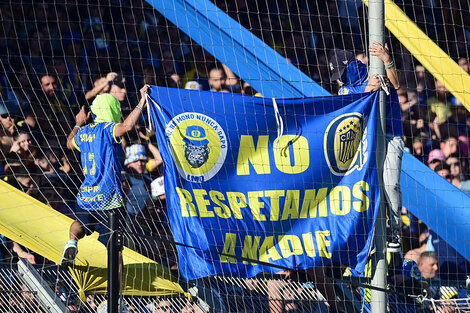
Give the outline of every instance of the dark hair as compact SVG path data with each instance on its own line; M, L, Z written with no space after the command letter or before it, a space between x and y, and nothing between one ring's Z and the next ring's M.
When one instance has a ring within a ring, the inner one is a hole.
M442 162L436 166L434 170L436 172L443 170L449 170L450 172L450 166L447 164L443 162Z
M14 135L14 137L13 137L15 141L18 140L18 139L21 135L26 134L30 136L31 139L32 137L32 136L29 132L22 130L18 130Z
M457 158L459 161L460 163L460 156L458 152L454 153L453 153L447 157L447 159L450 158Z

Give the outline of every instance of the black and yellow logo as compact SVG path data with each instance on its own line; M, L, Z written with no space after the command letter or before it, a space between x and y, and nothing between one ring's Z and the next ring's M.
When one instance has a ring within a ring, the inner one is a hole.
M339 116L329 124L325 134L324 143L325 158L332 173L341 176L349 174L355 169L361 170L367 159L367 153L366 149L367 145L365 125L364 117L358 113L350 113Z
M203 182L212 178L220 169L224 163L227 151L227 139L224 131L220 125L213 119L205 115L198 113L189 112L180 114L171 120L166 129L166 135L169 139L172 153L176 165L181 176L185 179L192 182Z

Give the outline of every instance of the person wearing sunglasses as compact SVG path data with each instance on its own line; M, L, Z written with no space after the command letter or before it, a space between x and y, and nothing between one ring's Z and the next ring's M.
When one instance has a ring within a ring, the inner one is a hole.
M19 126L16 124L20 121L25 119L20 115L18 106L8 101L6 102L0 103L0 149L3 154L9 153L15 142L15 135Z

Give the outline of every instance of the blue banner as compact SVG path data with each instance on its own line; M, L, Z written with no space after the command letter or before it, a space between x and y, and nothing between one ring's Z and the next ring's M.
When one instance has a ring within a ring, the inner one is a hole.
M263 271L276 273L281 269L255 263L264 262L294 269L306 269L335 262L363 271L372 240L373 227L380 200L376 167L374 133L375 135L378 93L316 98L290 99L276 99L253 97L236 94L185 90L152 86L149 101L150 114L165 165L165 187L169 218L175 241L188 246L177 246L180 271L187 280L223 273L244 277L251 277Z

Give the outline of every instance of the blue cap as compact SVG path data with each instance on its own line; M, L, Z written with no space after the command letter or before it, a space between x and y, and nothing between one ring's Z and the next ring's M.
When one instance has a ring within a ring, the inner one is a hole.
M207 139L205 131L203 127L194 125L195 126L189 126L186 130L186 137L182 139L186 144L190 144L196 146L201 146L209 144L209 140Z
M125 165L141 160L147 161L148 159L146 155L146 147L140 144L134 144L129 147L127 147L126 152L126 158L124 164Z

